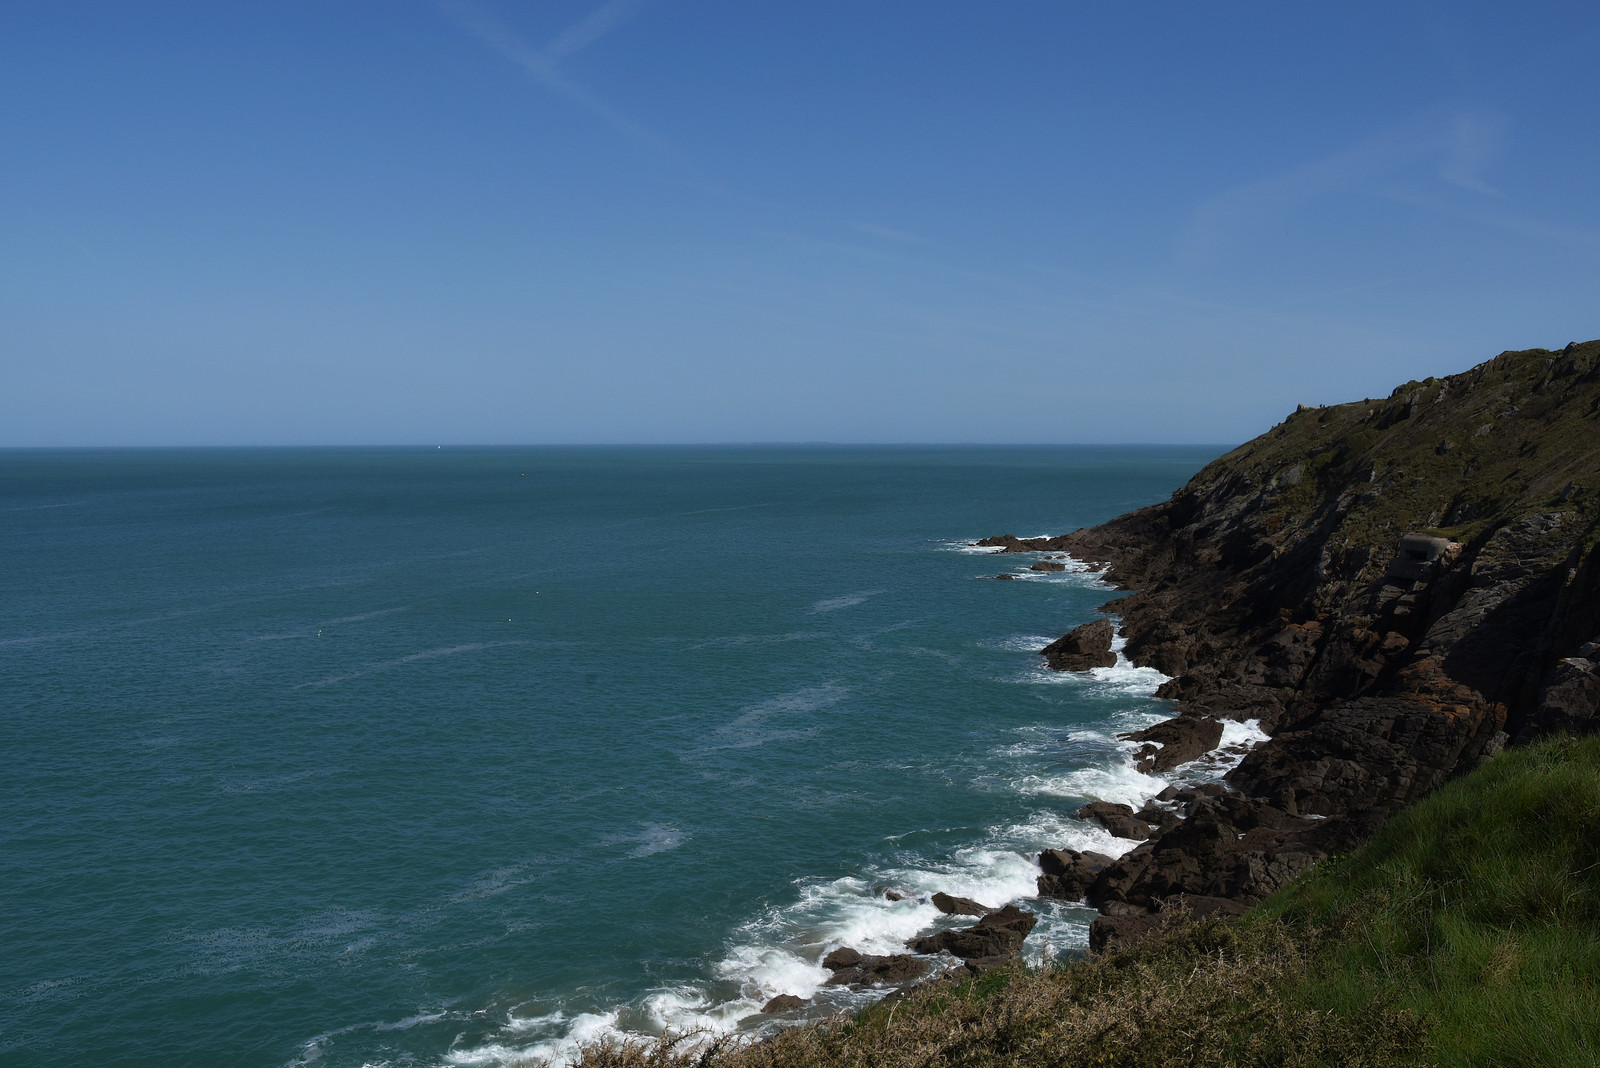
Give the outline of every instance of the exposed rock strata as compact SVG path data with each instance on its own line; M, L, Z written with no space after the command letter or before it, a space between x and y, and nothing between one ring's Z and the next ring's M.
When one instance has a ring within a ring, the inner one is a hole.
M1104 607L1120 616L1126 656L1174 677L1158 693L1178 701L1180 717L1135 735L1142 770L1167 771L1217 744L1223 720L1256 720L1270 736L1227 776L1233 795L1172 800L1188 815L1097 872L1085 895L1115 912L1097 937L1103 945L1152 925L1173 895L1253 903L1321 857L1352 846L1386 818L1504 745L1556 730L1583 731L1600 727L1600 493L1600 341L1550 351L1507 352L1460 375L1404 384L1385 399L1298 410L1277 427L1209 465L1168 501L1059 538L987 540L1003 552L1068 552L1081 561L1107 565L1106 580L1132 593ZM1047 873L1067 896L1077 881Z

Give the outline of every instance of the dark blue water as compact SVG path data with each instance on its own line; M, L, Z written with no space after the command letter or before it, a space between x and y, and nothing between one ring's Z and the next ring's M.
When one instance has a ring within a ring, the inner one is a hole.
M0 452L0 1060L69 1065L491 1064L559 1052L582 1037L674 1027L750 1028L767 997L791 991L824 1012L856 996L820 986L819 955L840 943L883 952L938 921L919 896L941 888L997 905L1032 892L1031 853L1044 845L1112 843L1069 815L1089 795L1137 799L1163 783L1131 773L1112 733L1163 714L1149 694L1159 675L1126 667L1051 677L1033 652L1111 596L1091 575L1075 571L1003 583L982 578L1032 562L962 549L973 537L1067 531L1165 497L1220 448L720 448L714 449L247 450ZM1087 915L1069 906L1033 903L1047 918L1029 944L1035 956L1082 944Z

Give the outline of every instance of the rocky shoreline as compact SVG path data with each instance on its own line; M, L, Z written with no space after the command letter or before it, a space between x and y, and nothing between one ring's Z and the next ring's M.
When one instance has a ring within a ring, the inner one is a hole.
M1555 731L1582 732L1600 725L1600 508L1600 340L1549 351L1507 352L1460 375L1403 384L1386 399L1299 410L1272 430L1209 465L1168 501L1059 537L1024 539L1004 535L977 543L999 552L1071 556L1130 594L1101 607L1119 618L1127 657L1172 677L1157 694L1178 701L1178 716L1132 736L1140 770L1170 770L1217 746L1226 720L1256 721L1269 736L1228 773L1226 790L1171 792L1143 811L1096 803L1079 813L1140 844L1118 859L1053 850L1041 857L1040 895L1084 901L1103 913L1090 932L1093 952L1161 927L1166 912L1236 915L1282 887L1318 860L1360 844L1391 815L1505 747ZM1110 649L1108 621L1097 619L1042 651L1053 668L1081 671Z
M1139 771L1165 773L1217 750L1228 722L1254 722L1267 735L1216 785L1168 788L1141 809L1095 801L1076 814L1137 845L1119 857L1056 848L1039 855L1038 897L1085 903L1102 913L1090 928L1091 953L1158 931L1175 915L1237 917L1325 857L1353 849L1394 813L1503 748L1555 731L1580 732L1600 728L1600 340L1553 350L1510 351L1456 376L1405 383L1385 399L1298 410L1273 429L1209 465L1168 500L1090 528L1046 538L990 537L975 544L997 553L1030 554L1034 572L1088 565L1125 594L1100 608L1118 620L1128 659L1170 676L1156 695L1177 702L1177 716L1126 736ZM946 914L979 916L972 927L912 939L906 954L872 957L845 948L829 955L830 984L904 988L927 979L943 951L964 961L938 978L978 975L1016 959L1036 920L1014 904L998 910L940 894L933 901ZM1054 671L1086 671L1117 664L1111 617L1081 625L1040 651ZM799 999L777 998L764 1011L799 1009Z

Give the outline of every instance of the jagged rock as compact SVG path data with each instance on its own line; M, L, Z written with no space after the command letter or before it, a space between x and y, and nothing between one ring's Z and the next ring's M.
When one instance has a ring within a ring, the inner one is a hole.
M1065 563L1047 560L1041 560L1030 565L1029 570L1040 572L1063 572L1067 569Z
M1096 852L1051 849L1040 852L1039 861L1042 873L1036 880L1039 897L1074 901L1082 899L1100 871L1113 862L1113 858Z
M1345 821L1300 819L1260 801L1231 795L1196 803L1194 812L1178 825L1104 867L1086 894L1089 904L1102 909L1119 902L1149 909L1175 894L1227 898L1251 904L1280 889L1318 859L1349 846L1351 826Z
M964 959L1015 955L1020 952L1026 937L1037 923L1037 917L1012 904L987 914L974 925L962 930L946 931L913 940L910 945L917 954L930 954L945 951Z
M857 955L856 964L834 968L834 974L825 985L877 986L902 984L925 976L929 969L929 962L911 954L877 955Z
M760 1011L765 1014L791 1011L804 1007L808 1001L797 996L788 994L782 994L774 997L765 1004Z
M1110 667L1116 665L1117 657L1111 650L1115 630L1109 620L1099 619L1079 626L1041 651L1051 669L1059 671L1081 671L1101 667Z
M1136 768L1143 773L1162 772L1196 759L1215 748L1220 742L1223 731L1222 722L1207 715L1181 715L1142 730L1122 735L1129 740L1144 743L1134 754Z
M1064 547L1065 537L1046 537L1021 539L1009 534L983 538L974 544L979 547L997 548L1004 552L1011 553L1059 551Z
M995 580L1016 580L1017 576L1012 573L1002 573L994 576Z
M1181 820L1181 816L1175 811L1152 803L1145 806L1134 814L1134 818L1151 826L1156 831L1166 831L1177 825Z
M1080 808L1076 813L1077 818L1093 820L1098 823L1114 836L1137 841L1148 838L1150 831L1149 825L1135 818L1130 806L1106 802L1094 802Z
M973 900L954 896L941 892L935 892L931 898L932 904L942 913L948 915L959 915L982 916L993 911L987 907Z

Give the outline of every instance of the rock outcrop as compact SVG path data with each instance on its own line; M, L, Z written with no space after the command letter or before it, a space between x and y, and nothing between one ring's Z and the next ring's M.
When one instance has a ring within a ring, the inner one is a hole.
M983 916L993 910L971 899L957 897L941 892L936 892L931 897L931 903L942 913L948 915L958 915Z
M1050 668L1057 671L1082 671L1100 667L1115 666L1118 656L1111 650L1116 631L1108 619L1098 619L1078 627L1045 647L1041 652Z
M1600 394L1600 340L1548 351L1507 352L1462 374L1405 383L1385 399L1298 410L1275 428L1207 466L1169 500L1071 534L1044 539L990 538L1002 552L1060 552L1106 567L1105 580L1133 592L1102 608L1119 616L1127 658L1173 677L1158 693L1178 702L1179 717L1133 735L1141 770L1167 771L1217 745L1224 721L1256 721L1268 735L1227 777L1231 794L1170 800L1188 815L1097 872L1085 896L1120 915L1106 917L1102 945L1150 926L1170 898L1256 901L1331 851L1348 849L1394 813L1500 748L1550 732L1600 729ZM1057 642L1066 656L1082 657L1097 619ZM1045 873L1068 893L1077 877ZM1093 649L1110 649L1096 630Z
M1037 917L1013 905L1007 905L1002 909L986 914L973 926L959 930L942 932L913 940L909 945L917 954L931 954L943 951L964 959L984 959L1010 957L1019 954L1026 938L1037 923Z
M853 949L841 948L830 953L822 961L823 966L834 973L826 985L874 986L901 985L922 978L930 971L931 965L926 959L910 954L864 955Z

